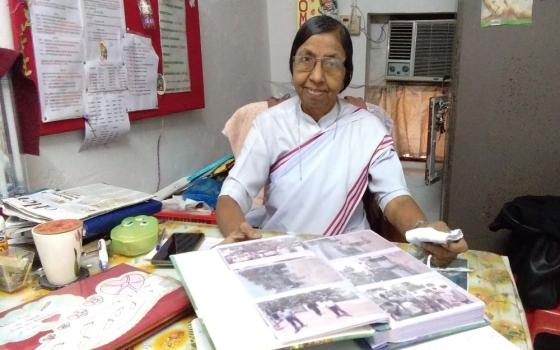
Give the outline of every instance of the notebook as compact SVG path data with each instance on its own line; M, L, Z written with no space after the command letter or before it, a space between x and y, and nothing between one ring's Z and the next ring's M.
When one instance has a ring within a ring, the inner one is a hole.
M189 301L179 282L174 279L155 275L125 264L120 264L106 271L69 285L37 299L0 313L0 348L5 349L50 348L81 349L121 349L128 348L149 336L164 326L184 316L191 311Z

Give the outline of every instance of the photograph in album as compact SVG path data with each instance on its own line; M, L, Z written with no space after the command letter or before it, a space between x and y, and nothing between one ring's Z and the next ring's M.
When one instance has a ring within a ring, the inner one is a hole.
M312 257L303 257L300 258L281 261L274 263L254 266L241 269L235 271L244 286L253 297L261 297L290 291L295 289L312 287L317 285L338 282L344 280L334 269L322 260Z
M301 253L306 250L301 241L292 236L282 236L273 238L249 241L217 247L217 249L224 260L229 265L245 263L248 264L253 261L261 259L275 259L273 258L285 259L287 255Z
M396 280L389 282L376 285L370 288L363 289L368 297L381 307L384 311L388 312L395 321L399 321L408 320L420 322L423 317L428 318L432 318L438 314L456 313L461 309L469 308L469 305L479 301L475 298L466 292L438 274L432 273L403 280Z
M373 314L384 315L383 311L377 306L355 292L347 282L327 288L309 290L269 300L258 302L257 306L263 317L275 334L278 339L294 339L299 338L303 339L318 334L327 334L341 329L350 328L358 324L368 323L367 321Z
M358 231L360 232L355 232L351 235L346 234L306 241L305 245L315 253L315 254L328 260L338 259L342 258L355 256L394 247L394 245L380 236L369 231Z
M381 253L378 252L354 258L336 260L331 263L338 271L354 285L357 286L401 278L431 271L428 267L408 254L404 254L400 249L394 247Z

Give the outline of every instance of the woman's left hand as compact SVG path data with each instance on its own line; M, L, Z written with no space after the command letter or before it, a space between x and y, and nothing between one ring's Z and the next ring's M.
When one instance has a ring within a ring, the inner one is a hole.
M435 266L442 267L449 265L450 262L455 259L457 255L468 250L467 242L463 239L451 242L444 244L422 243L421 247L426 253L432 255L431 264ZM437 221L426 225L440 231L449 232L450 230L446 223L442 221Z

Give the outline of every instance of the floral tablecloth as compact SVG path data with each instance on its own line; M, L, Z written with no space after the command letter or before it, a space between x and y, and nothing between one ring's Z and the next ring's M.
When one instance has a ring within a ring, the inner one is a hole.
M516 345L522 350L533 350L523 308L513 280L507 258L493 253L471 250L460 256L468 260L471 271L468 277L468 291L486 303L486 316L492 327ZM152 337L134 347L135 350L154 349L195 349L192 331L190 324L193 317L187 317L165 328ZM48 290L41 288L34 277L27 288L11 294L0 292L0 312L48 294ZM211 240L217 241L221 236L216 226L176 221L168 221L160 224L160 229L168 235L174 232L202 232ZM113 255L110 259L110 266L126 263L154 273L178 278L173 268L155 268L145 256L131 258L117 255ZM400 247L416 255L418 251L413 246L401 243ZM263 236L273 236L275 232L263 232Z

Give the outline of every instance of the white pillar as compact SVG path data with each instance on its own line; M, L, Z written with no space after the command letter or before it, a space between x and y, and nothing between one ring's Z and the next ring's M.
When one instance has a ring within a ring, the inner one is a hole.
M13 41L11 23L10 13L8 5L8 0L0 0L0 47L5 48L12 49L14 48Z
M14 97L10 74L6 74L0 81L0 116L2 120L4 132L0 136L3 139L4 149L0 151L10 153L1 155L2 171L0 178L0 190L3 197L5 196L7 190L11 190L13 194L18 194L26 190L26 182L24 168L22 162L18 128L16 121ZM8 0L0 0L0 47L10 49L14 49L11 24L10 11L8 5ZM13 188L7 189L7 181L14 181Z

